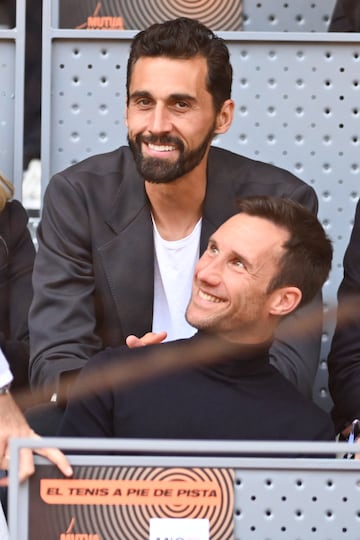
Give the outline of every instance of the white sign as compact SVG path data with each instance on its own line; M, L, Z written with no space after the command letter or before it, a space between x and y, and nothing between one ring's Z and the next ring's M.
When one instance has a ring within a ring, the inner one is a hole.
M209 519L197 519L157 518L150 518L150 535L149 540L209 540Z

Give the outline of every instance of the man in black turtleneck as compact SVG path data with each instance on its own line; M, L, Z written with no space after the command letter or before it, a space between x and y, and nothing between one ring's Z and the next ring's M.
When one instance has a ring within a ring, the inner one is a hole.
M292 201L269 197L251 197L240 200L238 213L223 224L211 237L207 249L196 266L191 297L186 314L187 321L200 331L193 338L133 349L122 347L106 350L96 355L81 372L74 386L60 430L60 435L103 437L253 440L330 440L334 438L334 428L328 415L302 396L269 362L269 349L275 329L281 319L312 299L326 280L331 266L332 250L331 244L317 219L305 209ZM298 333L306 333L306 328L295 328ZM308 321L311 326L320 322Z

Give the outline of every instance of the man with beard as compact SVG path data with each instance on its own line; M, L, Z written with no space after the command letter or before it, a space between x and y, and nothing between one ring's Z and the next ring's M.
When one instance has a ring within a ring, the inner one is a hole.
M65 384L67 375L81 369L90 357L104 348L122 344L130 333L139 336L151 331L155 333L153 341L169 340L192 336L195 330L185 321L184 314L190 295L194 267L210 236L218 226L236 212L236 201L241 196L257 194L273 195L296 200L316 214L317 199L313 189L287 171L211 146L212 137L227 132L233 118L234 104L231 98L232 72L228 49L224 41L199 22L184 17L152 26L138 33L132 43L127 70L127 97L126 118L129 146L85 160L54 176L47 187L38 234L39 248L34 267L34 297L29 320L31 349L30 374L33 387L42 388L44 397L56 399L58 404L67 399L59 389L59 381ZM297 335L285 326L280 330L271 352L272 362L309 397L319 362L321 324L306 322L306 334ZM315 310L320 323L321 305L319 296L309 315L299 311L296 327L301 328ZM43 425L33 425L43 434Z
M106 350L94 356L80 374L73 388L73 400L69 401L60 431L60 435L93 437L257 440L334 440L334 428L328 415L302 396L269 362L269 349L276 327L281 319L312 299L327 277L331 266L332 252L331 243L317 219L308 211L293 201L270 197L251 197L240 200L238 214L231 217L211 235L207 248L196 265L190 301L186 311L187 322L200 332L191 338L164 344L129 350L126 346ZM132 384L124 384L122 368L128 373L132 367L138 378L132 379ZM80 391L83 398L76 399Z

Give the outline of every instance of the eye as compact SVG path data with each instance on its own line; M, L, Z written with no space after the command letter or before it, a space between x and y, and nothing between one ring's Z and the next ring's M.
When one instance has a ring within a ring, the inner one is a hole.
M233 266L238 269L246 269L246 267L244 263L240 260L239 259L235 259L232 263Z
M216 245L212 243L209 243L208 247L208 251L212 254L217 254L219 251Z
M175 107L177 110L184 111L188 109L189 108L189 104L187 102L183 101L179 101L175 102Z
M136 100L135 104L137 107L145 109L151 106L152 102L150 98L142 97Z

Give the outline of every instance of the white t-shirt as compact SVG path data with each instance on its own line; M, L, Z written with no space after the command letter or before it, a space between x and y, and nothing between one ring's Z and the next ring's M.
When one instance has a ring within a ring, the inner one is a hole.
M196 329L189 325L185 318L185 312L191 296L192 283L195 266L199 258L201 225L201 218L190 234L184 238L174 241L167 241L161 237L153 219L154 245L155 249L154 270L154 291L153 324L152 331L157 332L165 330L168 334L166 341L190 337L195 334Z
M0 350L0 387L2 387L8 384L12 381L13 377L10 370L9 365L1 349Z

